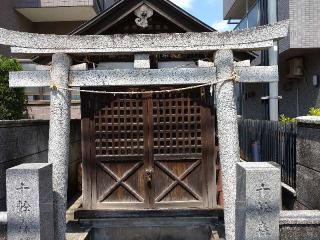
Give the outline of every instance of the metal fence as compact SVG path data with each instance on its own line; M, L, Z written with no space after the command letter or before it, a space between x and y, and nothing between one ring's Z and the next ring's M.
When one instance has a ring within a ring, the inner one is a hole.
M238 119L239 128L240 142L241 158L246 161L255 161L259 162L272 161L278 163L281 167L282 182L294 188L296 187L296 144L297 128L296 124L282 124L278 122L258 120L242 119Z

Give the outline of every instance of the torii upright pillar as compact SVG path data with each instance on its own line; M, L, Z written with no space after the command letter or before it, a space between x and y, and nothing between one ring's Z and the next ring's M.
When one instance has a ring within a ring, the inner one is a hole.
M240 159L239 140L238 133L237 114L234 89L234 81L230 79L231 80L222 81L231 77L234 70L233 59L233 52L230 50L217 50L215 58L217 81L221 81L216 86L217 110L218 137L219 141L220 157L222 172L222 184L224 196L224 211L225 233L227 240L235 240L235 214L236 192L236 164Z
M50 117L49 144L48 162L53 164L53 188L54 210L54 240L65 240L66 226L67 191L68 172L69 152L70 124L70 111L71 95L69 91L51 87ZM71 58L65 54L60 53L58 54L54 54L52 58L52 66L50 75L51 77L51 86L56 86L66 88L68 87L70 66L71 66Z

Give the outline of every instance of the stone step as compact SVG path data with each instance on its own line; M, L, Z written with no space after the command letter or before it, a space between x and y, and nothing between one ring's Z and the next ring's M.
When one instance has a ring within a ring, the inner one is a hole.
M79 223L77 221L71 222L73 221L69 221L67 224L66 240L90 240L90 233L91 229L89 228L85 228L81 227Z
M103 228L93 228L91 232L91 239L98 240L152 240L156 239L159 240L220 240L219 235L217 231L212 231L210 226L188 226L186 227L125 227Z

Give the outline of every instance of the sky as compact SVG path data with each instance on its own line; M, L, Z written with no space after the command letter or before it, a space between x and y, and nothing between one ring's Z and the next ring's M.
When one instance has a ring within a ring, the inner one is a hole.
M204 22L219 31L226 31L231 30L235 26L233 25L229 25L228 26L227 21L223 21L223 0L170 0L191 14Z

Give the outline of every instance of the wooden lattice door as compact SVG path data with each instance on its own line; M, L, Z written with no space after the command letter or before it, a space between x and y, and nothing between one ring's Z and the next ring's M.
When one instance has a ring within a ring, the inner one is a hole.
M88 119L83 121L83 130L91 135L88 146L83 146L91 153L84 162L84 175L88 176L85 184L85 206L95 209L126 208L124 209L153 208L157 209L166 208L213 208L216 204L216 182L214 156L214 123L212 111L201 98L200 92L171 93L148 95L118 95L114 96L100 95L89 95L84 99L88 101L87 107Z
M150 135L151 140L152 156L153 169L154 173L152 205L156 208L165 208L169 207L178 208L193 207L204 208L212 206L214 190L213 149L213 140L214 134L212 114L210 108L206 106L201 98L201 92L199 91L175 93L158 94L152 98L152 119Z

